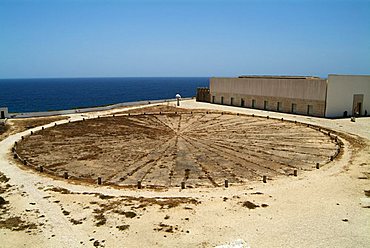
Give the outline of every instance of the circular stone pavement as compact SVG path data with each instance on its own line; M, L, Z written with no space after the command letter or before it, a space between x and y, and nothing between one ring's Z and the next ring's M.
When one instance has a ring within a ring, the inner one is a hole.
M303 124L273 119L215 112L189 112L128 115L92 119L64 124L37 132L17 144L17 152L22 159L26 160L28 165L37 167L42 166L46 172L62 176L66 171L71 178L94 182L101 176L104 184L113 184L123 186L134 186L140 180L145 187L165 187L178 186L185 181L187 186L192 187L204 186L209 187L223 186L225 179L234 184L242 183L252 180L260 180L264 174L270 179L280 175L291 175L294 169L303 170L312 170L317 163L324 164L329 162L331 156L336 156L340 146L325 132Z

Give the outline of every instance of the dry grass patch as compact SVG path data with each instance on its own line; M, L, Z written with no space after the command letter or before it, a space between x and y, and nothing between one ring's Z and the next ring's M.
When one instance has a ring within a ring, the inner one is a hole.
M0 140L2 140L13 134L19 133L35 127L45 125L56 121L65 120L69 118L70 117L60 116L56 116L52 117L37 117L33 118L15 119L9 119L5 125L0 125Z
M121 231L127 230L130 226L131 225L120 225L122 226L117 226L115 227Z
M255 203L248 201L246 201L242 203L242 206L247 208L250 209L254 209L260 207L259 205L253 204Z
M0 228L11 229L9 230L16 231L22 231L28 229L37 229L37 225L33 223L28 223L20 218L21 217L11 217L4 220L0 220Z

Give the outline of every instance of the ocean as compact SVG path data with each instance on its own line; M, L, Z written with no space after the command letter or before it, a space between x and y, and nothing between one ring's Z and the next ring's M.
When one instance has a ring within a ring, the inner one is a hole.
M189 97L196 96L196 87L208 87L209 83L209 78L205 77L160 77L134 78L125 77L123 78L71 78L25 79L0 79L0 107L8 107L11 113L33 112L59 110L73 109L108 105L125 102L132 102L146 100L173 99L178 92L183 97Z

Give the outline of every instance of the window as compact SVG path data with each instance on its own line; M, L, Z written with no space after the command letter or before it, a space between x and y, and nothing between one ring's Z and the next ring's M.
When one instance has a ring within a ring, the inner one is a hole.
M297 105L298 104L292 103L291 113L292 111L292 113L296 113Z
M266 110L268 106L268 101L264 101L264 109Z
M253 99L252 102L252 108L255 108L256 104L256 100Z

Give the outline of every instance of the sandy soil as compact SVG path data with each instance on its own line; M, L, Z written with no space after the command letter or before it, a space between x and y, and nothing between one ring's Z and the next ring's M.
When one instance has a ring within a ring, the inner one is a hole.
M218 112L196 112L167 107L166 109L152 107L144 114L104 117L60 125L34 133L17 144L16 149L21 161L36 169L43 165L45 172L55 175L63 176L66 171L69 178L83 180L96 183L98 176L107 184L113 184L121 186L135 186L139 180L143 186L154 188L159 187L179 187L183 181L189 187L222 187L226 178L232 184L260 180L265 175L270 179L284 175L293 175L293 169L312 170L317 163L322 166L326 164L339 153L340 145L328 131L286 121Z
M185 101L181 107L189 108L210 109L281 118L299 121L316 125L333 130L343 144L342 152L335 160L318 169L308 171L300 170L297 177L289 176L272 177L267 183L249 180L241 184L232 183L229 188L219 187L197 187L181 190L178 186L160 190L146 189L137 190L90 184L57 178L44 175L13 161L10 150L14 143L30 132L41 130L36 128L10 136L0 143L0 178L1 192L4 202L0 201L1 212L0 219L0 242L3 247L165 247L212 247L242 239L252 247L369 247L370 239L368 232L370 216L369 207L370 143L369 138L370 118L362 118L353 123L347 119L339 120L329 120L300 116L296 116ZM313 133L303 137L322 138L322 143L317 144L316 158L320 158L319 152L325 144L332 148L336 146L326 134L307 126L277 121L279 125L285 125L293 133L299 128ZM230 124L244 118L248 121L254 121L244 116L233 116ZM63 128L63 124L54 128L52 122L44 132ZM83 119L81 115L71 116L71 121ZM84 117L104 116L104 113L94 113ZM231 153L233 146L219 150ZM222 162L219 156L212 161ZM285 127L281 132L289 135ZM298 142L298 148L306 148ZM171 120L175 127L178 122ZM263 121L276 121L264 118ZM231 125L230 129L239 130ZM100 119L109 120L108 116ZM267 144L268 151L273 151ZM206 131L213 130L207 126ZM294 140L300 139L296 134ZM231 116L224 114L222 118ZM308 139L301 138L304 143Z

